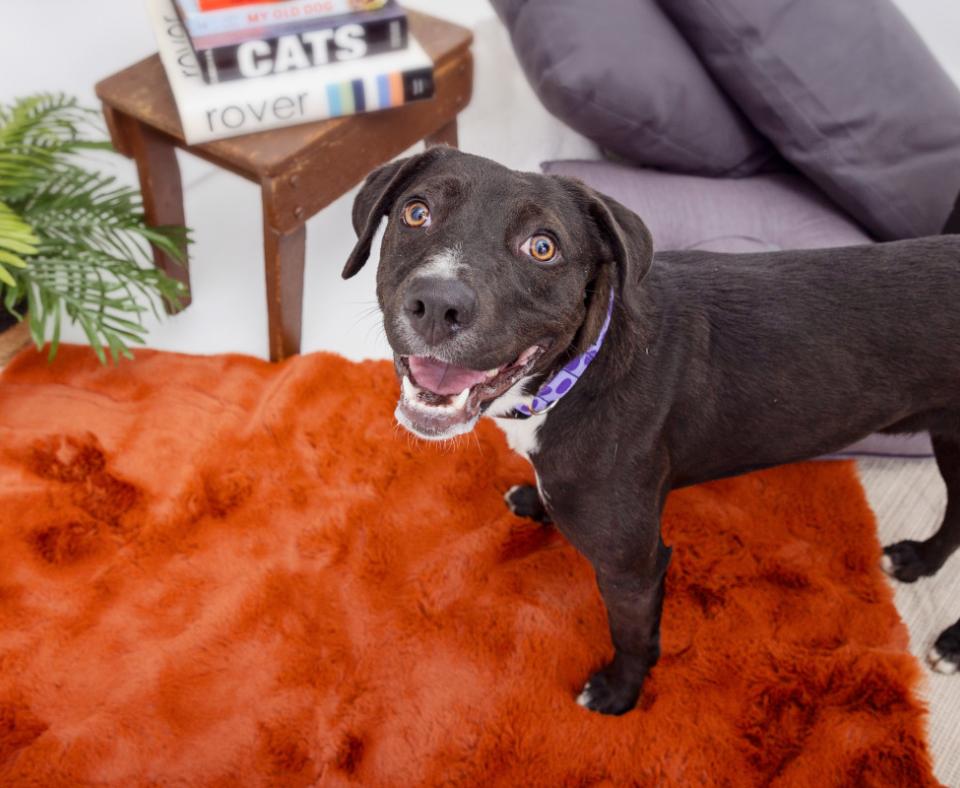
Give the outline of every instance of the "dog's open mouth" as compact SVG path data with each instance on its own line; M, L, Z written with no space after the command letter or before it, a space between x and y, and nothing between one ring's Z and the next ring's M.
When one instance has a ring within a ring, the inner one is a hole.
M399 356L397 369L402 377L402 391L396 414L398 421L420 437L431 440L444 440L472 429L486 404L503 395L535 364L545 350L541 345L532 345L512 361L498 367L482 371L456 366L433 358L421 356Z

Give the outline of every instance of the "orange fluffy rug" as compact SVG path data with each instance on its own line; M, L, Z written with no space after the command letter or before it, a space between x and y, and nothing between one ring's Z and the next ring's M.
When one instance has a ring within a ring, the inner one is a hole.
M920 673L880 571L874 522L851 464L815 463L778 469L676 492L666 506L665 539L675 547L663 617L663 657L648 679L639 708L621 718L598 717L573 703L587 675L612 655L605 617L589 566L555 531L513 517L501 501L505 489L533 475L488 422L454 448L417 443L393 425L397 383L385 362L357 364L319 353L275 366L242 357L190 357L142 351L135 362L100 369L89 350L64 347L52 367L33 351L21 355L0 378L0 785L142 786L329 785L400 786L718 785L933 786L921 704L912 692Z

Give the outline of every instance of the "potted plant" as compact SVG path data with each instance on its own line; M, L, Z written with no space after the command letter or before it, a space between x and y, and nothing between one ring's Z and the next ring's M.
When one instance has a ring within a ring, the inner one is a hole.
M147 331L140 318L149 310L158 315L164 300L176 307L184 294L183 285L152 266L151 244L180 260L188 238L184 227L149 227L144 219L139 191L117 184L115 178L83 166L83 152L93 150L112 150L109 142L89 136L97 130L98 112L80 107L74 98L46 94L22 98L0 109L0 320L7 322L27 319L31 336L39 349L49 342L51 359L56 354L63 317L79 324L100 361L130 355L130 345L143 343Z

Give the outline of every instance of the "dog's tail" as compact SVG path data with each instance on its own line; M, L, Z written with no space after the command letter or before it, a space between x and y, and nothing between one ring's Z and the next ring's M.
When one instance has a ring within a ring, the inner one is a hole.
M958 194L954 207L942 230L942 234L960 234L960 194Z

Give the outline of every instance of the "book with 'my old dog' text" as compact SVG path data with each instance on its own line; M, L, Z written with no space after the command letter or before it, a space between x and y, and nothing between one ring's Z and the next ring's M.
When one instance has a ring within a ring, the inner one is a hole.
M278 27L294 24L308 25L330 16L378 10L388 4L388 0L267 0L260 2L229 2L225 0L215 3L210 0L175 0L176 7L191 38L202 46L206 45L207 36L216 36L219 45L229 42L237 43L250 37L273 37Z

